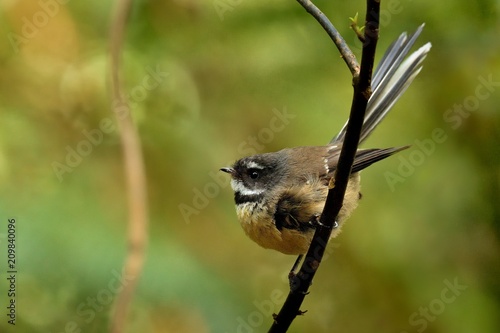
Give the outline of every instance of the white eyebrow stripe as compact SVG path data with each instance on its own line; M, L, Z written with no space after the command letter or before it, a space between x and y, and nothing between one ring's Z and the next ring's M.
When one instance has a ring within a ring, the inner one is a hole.
M234 192L238 192L242 195L248 196L261 194L266 190L262 189L250 189L246 188L242 182L237 180L232 179L234 180L231 180L231 186Z
M253 161L249 161L248 163L247 161L247 167L253 169L258 169L263 170L264 168L263 166Z

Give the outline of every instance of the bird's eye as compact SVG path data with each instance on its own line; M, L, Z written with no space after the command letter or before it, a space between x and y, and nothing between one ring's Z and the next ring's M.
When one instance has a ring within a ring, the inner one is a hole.
M248 173L251 179L257 179L259 177L259 173L258 171L254 169L250 169L249 171L248 169Z

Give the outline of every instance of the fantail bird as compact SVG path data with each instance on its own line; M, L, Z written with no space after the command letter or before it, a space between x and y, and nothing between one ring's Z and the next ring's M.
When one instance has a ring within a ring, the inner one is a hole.
M255 155L243 158L235 162L233 166L219 169L231 175L231 184L234 194L238 219L247 235L260 246L276 250L286 254L302 254L306 253L323 209L328 191L328 184L336 168L346 130L346 124L327 146L311 146L288 148L275 152ZM385 116L420 71L422 62L431 48L431 44L427 43L408 57L404 59L423 29L423 24L408 38L405 32L389 47L376 70L372 82L373 93L369 100L359 143L364 141ZM331 237L338 235L343 223L357 206L360 195L360 171L372 164L408 147L404 146L397 148L375 149L359 149L356 154L342 208L339 214Z

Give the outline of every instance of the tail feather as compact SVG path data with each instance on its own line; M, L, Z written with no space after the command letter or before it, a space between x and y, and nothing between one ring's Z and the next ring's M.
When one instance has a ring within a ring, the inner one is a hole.
M373 92L368 102L365 118L360 137L360 142L364 141L374 129L383 119L387 114L394 104L402 95L420 71L422 67L422 63L431 48L431 44L427 43L405 59L406 56L423 29L424 25L423 23L409 38L406 33L402 33L396 41L392 43L382 58L374 74L372 81L372 88ZM337 136L331 140L330 144L342 142L344 140L347 127L347 122Z
M380 149L376 148L374 149L361 149L357 151L351 172L353 173L358 172L369 166L374 163L382 160L398 152L406 149L411 146L403 146L399 147Z

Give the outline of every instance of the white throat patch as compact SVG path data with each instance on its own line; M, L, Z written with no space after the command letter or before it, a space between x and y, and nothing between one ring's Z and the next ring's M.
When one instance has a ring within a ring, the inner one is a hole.
M237 180L232 179L231 182L231 186L234 192L238 192L242 195L246 196L257 195L262 193L266 190L262 189L250 189L246 188L242 182Z

